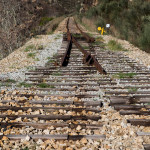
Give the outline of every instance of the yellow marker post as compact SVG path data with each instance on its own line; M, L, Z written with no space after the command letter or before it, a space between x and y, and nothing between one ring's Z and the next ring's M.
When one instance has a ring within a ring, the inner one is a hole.
M101 31L101 35L105 34L103 33L107 31L104 30L104 26L103 28L99 27L98 26L98 31Z
M101 27L98 27L98 31L101 31Z

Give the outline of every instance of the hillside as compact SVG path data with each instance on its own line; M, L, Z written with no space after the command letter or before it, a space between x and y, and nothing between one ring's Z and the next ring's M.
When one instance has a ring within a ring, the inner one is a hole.
M147 52L150 52L150 35L149 37L150 31L150 1L148 0L131 0L133 1L125 0L99 0L98 4L94 7L90 7L85 13L80 13L79 16L80 21L86 24L84 18L86 18L93 21L91 23L93 22L95 26L92 30L96 31L98 26L105 27L107 23L111 24L110 33L111 34L116 37L130 41L133 44L139 47L143 50Z

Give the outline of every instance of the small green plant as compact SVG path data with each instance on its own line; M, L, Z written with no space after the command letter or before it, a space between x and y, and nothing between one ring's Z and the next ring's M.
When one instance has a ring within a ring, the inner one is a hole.
M47 60L53 59L51 57L47 57Z
M35 61L40 61L40 59L38 58L36 58Z
M138 89L133 87L134 88L128 88L128 92L137 92Z
M37 50L43 50L44 48L44 46L43 45L39 45L37 48Z
M57 58L57 53L53 54L54 59L56 56Z
M89 49L89 46L82 46L84 50L85 49Z
M20 150L29 150L29 148L27 147L24 148Z
M80 34L73 34L72 33L73 37L78 38L84 37Z
M103 42L104 41L103 37L97 37L96 40L96 42Z
M55 86L54 85L50 85L45 83L41 83L37 85L39 86L37 87L44 88L55 88Z
M40 26L44 26L46 24L50 21L54 19L53 18L47 17L42 17L39 24Z
M36 49L34 45L30 45L26 47L24 51L26 52Z
M8 79L4 82L11 83L16 83L16 81L12 79Z
M35 58L35 53L28 53L27 56L29 58Z
M56 40L61 38L60 34L59 36L58 34L54 39Z
M51 59L46 63L53 63L54 61L55 60Z
M61 73L57 72L52 73L53 76L61 76Z
M26 69L30 70L34 70L36 69L32 66L27 66Z
M132 78L136 75L138 74L134 73L116 73L118 74L114 74L113 77L113 78L117 78L121 79L126 78Z
M110 49L114 51L128 51L122 47L121 44L114 40L110 40L108 43L109 50Z
M24 82L20 82L22 83L19 83L18 87L22 87L23 86L27 88L31 87L32 85Z

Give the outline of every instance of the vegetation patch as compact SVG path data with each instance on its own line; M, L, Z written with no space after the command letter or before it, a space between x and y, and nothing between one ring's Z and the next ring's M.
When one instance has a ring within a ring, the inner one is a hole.
M82 46L83 49L89 49L89 46Z
M40 59L38 58L36 58L35 61L40 61Z
M29 148L27 147L24 148L20 150L29 150Z
M61 35L57 35L54 39L56 40L61 38Z
M59 72L55 72L51 74L54 76L61 76L61 73Z
M121 79L126 78L132 78L136 75L138 74L134 73L116 73L118 74L114 74L113 77L113 78L117 78Z
M16 83L16 81L12 79L8 79L4 82L11 83Z
M22 82L18 84L18 87L22 87L22 86L27 88L32 87L32 85L28 83L24 82Z
M128 88L128 92L137 92L138 89L136 88Z
M121 44L114 40L110 40L107 45L108 45L108 48L114 51L128 51L122 47Z
M55 88L55 86L54 85L50 85L45 83L41 83L37 85L39 86L37 87L44 88Z
M40 45L35 49L39 50L43 50L44 48L44 46L42 45Z
M50 21L54 19L51 17L42 17L39 24L40 26L44 26L46 24Z
M84 37L80 34L72 34L72 36L76 38L79 38Z
M99 0L99 2L97 6L96 7L92 7L84 14L78 16L81 21L86 17L90 20L95 20L96 29L97 31L97 27L105 27L107 23L111 24L110 32L109 33L122 39L130 41L133 44L141 48L145 51L150 52L150 35L149 37L150 29L150 10L149 12L150 5L149 1L145 0L146 1L140 0L131 0L133 1L125 0Z
M46 63L53 63L54 61L55 60L51 58L53 57L47 57L48 62Z
M33 45L30 45L26 47L24 51L27 52L31 51L32 50L36 49L37 48Z
M98 37L94 40L96 40L96 42L103 42L104 41L103 37Z
M37 54L33 53L28 53L27 56L29 58L35 58L35 55Z

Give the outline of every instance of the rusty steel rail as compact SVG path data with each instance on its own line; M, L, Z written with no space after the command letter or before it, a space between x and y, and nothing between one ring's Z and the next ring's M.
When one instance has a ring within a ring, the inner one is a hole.
M75 18L74 20L75 24L78 29L83 36L85 37L87 42L90 43L94 42L95 40L95 38L91 37L80 29L76 21L75 22Z
M106 76L107 73L98 62L96 58L95 57L90 54L92 53L90 53L83 49L83 48L76 40L72 35L70 32L69 27L69 17L67 21L67 27L66 25L67 31L67 35L68 45L65 53L62 59L61 67L62 66L67 66L69 62L70 55L72 47L72 43L74 43L77 48L84 54L83 62L88 65L94 65L97 70L102 74L105 74ZM85 34L85 36L88 42L91 42L95 40L95 39L92 38ZM75 21L76 25L78 24ZM79 30L84 34L80 29Z
M69 31L69 18L67 21L67 28L66 26L67 30L67 40L68 42L66 51L63 57L61 62L61 66L67 66L68 65L71 52L72 46L72 37Z
M106 76L107 73L98 62L97 59L88 52L85 50L83 48L75 39L72 35L72 40L73 42L76 46L84 55L84 57L83 62L87 64L88 65L94 65L96 68L101 74L105 74Z

